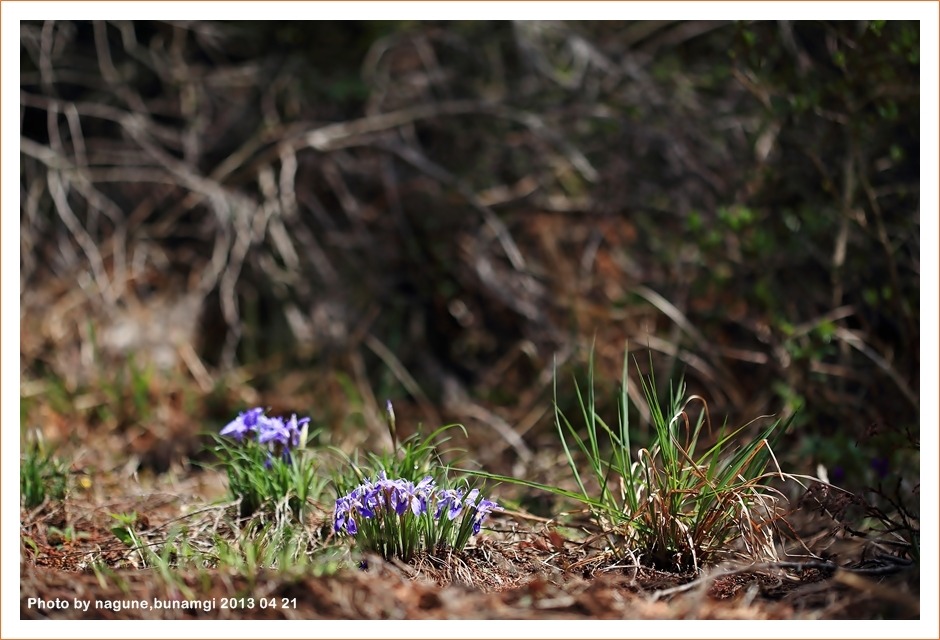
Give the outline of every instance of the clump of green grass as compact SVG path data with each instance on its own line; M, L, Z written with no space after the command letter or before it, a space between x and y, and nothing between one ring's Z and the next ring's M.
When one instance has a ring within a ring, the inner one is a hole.
M451 454L462 454L458 449L440 449L451 440L449 432L454 429L461 431L466 438L466 432L463 426L459 424L443 425L425 437L418 431L401 442L398 437L395 414L391 402L387 400L385 419L393 444L392 450L387 452L368 451L362 458L356 451L351 457L340 450L333 450L341 459L340 468L334 474L332 482L339 494L347 493L370 478L376 476L381 472L392 478L398 478L415 483L419 482L429 475L437 482L443 481L451 472L451 465L444 462L444 457Z
M37 507L47 500L53 501L62 500L65 496L67 488L68 472L67 465L56 457L54 453L42 439L38 436L33 437L27 436L24 453L21 457L20 476L21 502L26 508L31 509Z
M556 405L555 424L571 469L584 501L590 505L595 519L604 530L622 539L620 545L654 566L698 570L702 564L735 555L755 560L776 560L775 525L779 517L777 506L783 494L766 483L773 476L782 477L781 471L767 471L773 458L772 443L789 425L775 420L754 437L744 443L738 441L750 424L730 431L722 427L714 444L702 450L698 443L705 427L712 431L706 401L698 395L686 396L684 380L670 386L668 404L658 401L654 376L640 379L652 421L655 435L649 446L632 453L629 427L628 360L625 355L619 397L617 427L611 428L595 410L593 360L590 364L587 396L574 381L587 436L583 437ZM589 491L570 444L581 452L600 491L595 495Z
M241 515L248 517L260 511L273 513L284 503L296 517L301 518L310 500L318 499L328 483L327 476L318 472L316 452L306 446L310 435L308 427L309 418L297 419L296 414L287 420L266 416L263 409L259 407L242 413L222 429L216 439L215 451L228 476L230 493L233 499L239 500Z
M264 569L275 570L284 574L321 576L333 573L339 568L339 549L334 546L326 546L307 529L288 522L282 518L267 522L255 521L250 523L233 538L217 535L213 537L209 551L201 557L214 568L225 568L252 580Z
M235 575L245 578L247 583L244 589L231 594L238 597L256 597L255 585L266 571L276 571L278 580L291 581L302 577L330 575L340 569L342 549L335 545L324 545L319 535L292 516L286 503L282 502L277 513L258 512L254 518L234 521L212 514L213 509L203 509L193 514L198 520L144 531L140 529L138 513L116 513L111 515L115 523L110 531L128 548L124 559L135 567L151 569L171 591L187 599L198 599L197 593L209 591L221 572L228 576ZM107 565L99 560L90 565L103 585L112 575Z
M588 507L595 524L607 537L613 550L623 557L632 557L636 562L670 570L698 570L704 565L735 557L758 561L776 561L775 533L782 493L768 484L771 477L787 478L777 467L771 446L791 421L774 420L753 438L741 441L751 422L737 429L721 428L711 446L699 446L704 432L712 432L706 401L697 395L687 396L684 381L670 385L668 403L658 401L655 377L641 378L642 387L653 425L652 441L634 451L630 432L628 383L628 359L625 354L619 392L617 422L612 426L596 411L592 354L586 390L574 379L580 411L580 426L559 409L555 376L555 426L578 492L501 476L482 475L539 488L576 500Z

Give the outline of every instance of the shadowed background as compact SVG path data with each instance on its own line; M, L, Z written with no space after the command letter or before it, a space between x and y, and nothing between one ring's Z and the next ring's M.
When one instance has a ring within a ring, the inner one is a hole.
M582 374L594 348L600 411L615 417L614 396L626 343L637 367L665 382L681 374L708 402L712 417L738 426L761 414L799 413L779 455L792 471L816 473L821 464L833 481L854 488L894 482L909 496L919 481L919 33L917 23L505 22L97 22L23 23L21 34L21 354L23 426L40 428L53 440L122 442L133 467L161 472L203 454L200 434L254 403L308 414L341 446L390 447L382 418L385 398L393 399L402 431L457 421L468 426L470 455L486 468L536 476L551 472L560 454L552 425L553 371L558 370L558 403L567 412L577 407L570 374Z

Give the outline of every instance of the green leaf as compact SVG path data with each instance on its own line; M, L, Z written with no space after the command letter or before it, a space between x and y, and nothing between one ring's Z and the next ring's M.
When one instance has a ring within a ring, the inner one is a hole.
M115 526L111 528L111 533L121 541L121 542L130 547L136 546L132 532L125 526Z

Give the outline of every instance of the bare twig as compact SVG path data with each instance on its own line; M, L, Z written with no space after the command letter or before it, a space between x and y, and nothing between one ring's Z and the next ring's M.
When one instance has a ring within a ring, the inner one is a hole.
M837 577L841 574L876 575L887 575L896 573L912 568L913 564L892 558L892 561L882 565L873 567L844 567L828 561L817 560L800 562L783 561L758 563L747 566L708 572L699 578L678 586L662 590L658 590L651 594L650 599L654 601L683 592L706 586L718 578L726 576L767 571L788 570L800 573L813 569L832 573Z
M866 344L862 338L855 332L843 327L836 327L834 335L866 356L887 374L915 410L919 410L919 399L899 373L879 354Z

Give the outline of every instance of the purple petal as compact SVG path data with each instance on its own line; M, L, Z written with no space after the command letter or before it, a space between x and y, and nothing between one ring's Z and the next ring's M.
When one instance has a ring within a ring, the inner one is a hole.
M225 436L231 436L239 440L243 438L247 429L240 419L236 419L231 422L220 431L220 435Z
M260 423L258 443L277 442L286 447L290 440L290 433L284 422L281 418L269 418Z
M227 436L231 436L240 441L251 431L255 430L255 427L258 421L259 416L263 413L263 409L259 408L255 408L245 412L240 412L238 416L224 427L220 432L220 435Z
M260 407L257 407L241 414L244 424L249 428L253 428L259 421L263 415L264 409Z

